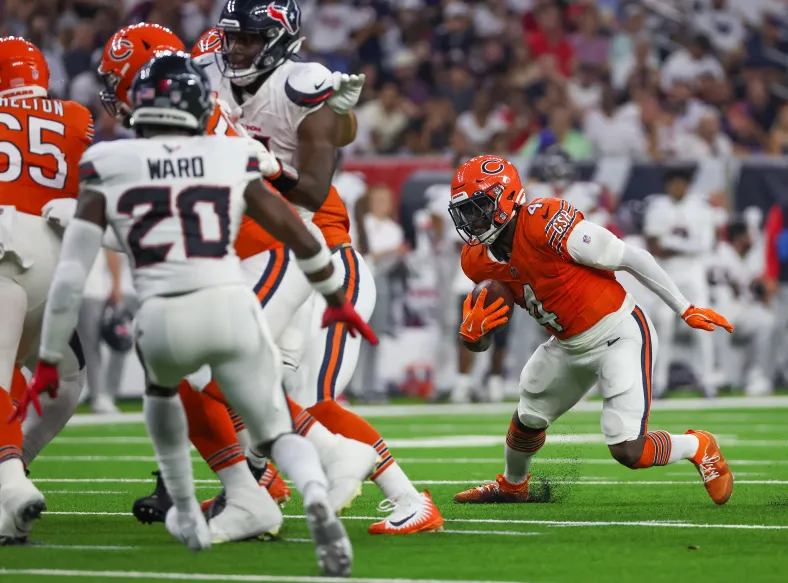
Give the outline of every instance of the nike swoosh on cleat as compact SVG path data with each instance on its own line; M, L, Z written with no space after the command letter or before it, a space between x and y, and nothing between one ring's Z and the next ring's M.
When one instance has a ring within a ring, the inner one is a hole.
M396 522L391 521L390 523L394 528L399 527L403 525L408 521L414 517L419 512L417 511L412 514L406 518L400 521Z
M325 79L318 84L315 84L314 88L316 89L314 90L319 90L323 85L325 83Z
M619 339L620 341L620 337L617 338L612 340L607 341L607 345L610 346L611 346L617 342Z

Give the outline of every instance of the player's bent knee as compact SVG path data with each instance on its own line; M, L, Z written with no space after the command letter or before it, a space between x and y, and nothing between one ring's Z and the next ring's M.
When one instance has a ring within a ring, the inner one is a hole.
M642 437L637 439L626 441L608 446L612 457L621 464L633 470L641 458L643 453L644 441Z
M527 405L523 406L521 401L521 405L518 408L517 414L520 421L527 429L540 430L546 429L552 423L546 416Z

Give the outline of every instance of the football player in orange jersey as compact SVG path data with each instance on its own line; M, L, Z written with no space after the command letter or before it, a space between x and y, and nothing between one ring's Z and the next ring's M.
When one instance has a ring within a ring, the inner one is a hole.
M71 353L60 369L62 402L57 405L49 398L42 399L43 416L24 424L24 435L20 422L12 414L12 380L16 365L30 364L37 356L37 343L45 301L60 251L60 234L44 216L54 200L77 197L79 182L78 162L94 136L93 120L87 109L77 103L48 99L49 70L43 54L32 44L20 37L0 38L0 148L4 159L0 168L0 333L0 519L0 545L25 542L34 522L45 508L44 497L26 477L24 467L63 427L75 408L84 383L84 362L77 335L72 336Z
M552 336L527 361L520 378L520 401L506 436L504 472L495 481L457 494L455 503L526 502L532 457L545 444L545 431L556 419L574 406L596 382L604 399L601 427L611 454L619 463L633 469L664 465L688 458L697 468L709 495L716 504L725 504L732 494L733 476L712 433L693 429L680 436L648 427L657 339L649 318L615 279L613 270L628 271L666 303L691 327L711 332L717 326L731 332L733 327L718 313L692 305L647 251L625 244L606 229L588 221L566 201L546 197L527 202L518 174L511 162L495 156L479 156L462 164L454 177L449 211L456 227L467 243L462 252L462 269L476 283L492 278L508 286L517 300ZM489 332L506 323L508 308L501 297L487 305L485 289L473 303L471 293L466 299L460 333L463 344L478 352L489 347Z

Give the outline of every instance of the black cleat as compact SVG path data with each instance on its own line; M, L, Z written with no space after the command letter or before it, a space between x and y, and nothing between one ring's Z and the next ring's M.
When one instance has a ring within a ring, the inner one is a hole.
M166 514L173 504L170 496L166 489L164 482L159 471L155 471L151 474L156 476L157 480L155 489L151 495L137 499L134 503L133 508L133 514L138 521L144 524L151 524L155 522L165 523Z

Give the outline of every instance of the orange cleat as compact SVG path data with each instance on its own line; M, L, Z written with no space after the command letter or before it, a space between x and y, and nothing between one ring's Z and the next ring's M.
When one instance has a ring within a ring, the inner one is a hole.
M269 493L275 502L282 508L291 498L291 490L281 477L273 464L268 463L265 470L261 475L259 470L252 469L252 473L256 476L260 476L258 481L260 487L267 488ZM226 495L223 489L218 496L205 501L200 504L201 508L204 513L208 512L214 504L217 499L221 499L219 504L210 512L209 516L214 516L224 508Z
M274 500L280 507L285 505L291 498L291 490L279 474L273 464L268 463L265 471L259 481L260 486L267 488L269 493Z
M506 503L525 503L528 498L528 483L530 479L530 475L528 475L524 483L518 484L511 484L500 473L494 482L488 482L479 486L466 490L458 494L454 498L454 502L460 504L483 504Z
M714 435L706 431L689 429L685 434L693 434L699 439L699 448L697 454L689 460L695 465L703 479L707 492L714 502L719 505L725 504L730 498L733 491L734 477L720 450Z
M379 511L391 511L389 517L370 526L368 530L369 534L412 534L420 532L441 531L443 528L444 520L431 498L430 492L426 490L416 498L400 500L384 499L378 507Z

